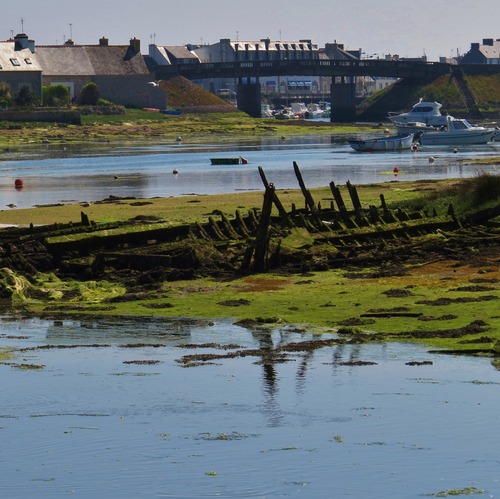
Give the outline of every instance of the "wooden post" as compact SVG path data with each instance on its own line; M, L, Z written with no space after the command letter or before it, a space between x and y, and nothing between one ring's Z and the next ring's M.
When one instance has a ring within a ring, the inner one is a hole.
M287 220L289 223L290 221L288 214L285 209L278 197L274 188L274 194L273 201L275 205L278 210L279 214L282 218ZM266 189L269 187L269 183L262 167L260 166L259 165L258 169L261 179L263 182L264 186Z
M332 193L334 197L334 199L337 204L339 211L346 211L346 207L339 189L335 184L334 181L330 182L330 188Z
M351 199L354 209L356 213L360 212L362 208L356 188L356 187L351 184L349 180L346 183Z
M88 215L86 215L82 210L81 212L81 224L84 226L90 226L91 224Z
M310 209L312 216L318 228L323 228L324 224L321 221L316 204L315 203L310 192L306 187L301 173L297 163L294 161L293 163L295 174L302 192L304 196L307 207Z
M274 186L271 182L265 191L263 205L255 242L254 259L253 270L258 272L266 270L266 257L268 249L269 237L269 226L274 196Z

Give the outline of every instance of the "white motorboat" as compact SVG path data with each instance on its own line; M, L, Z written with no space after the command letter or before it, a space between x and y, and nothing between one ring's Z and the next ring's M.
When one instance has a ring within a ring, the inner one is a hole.
M409 112L399 114L393 113L389 113L389 120L395 124L405 124L411 122L425 123L425 125L436 126L442 126L446 125L447 116L442 114L440 110L443 105L437 102L426 102L421 99L418 103L414 105Z
M413 141L413 134L405 134L396 136L373 138L374 139L358 140L350 140L349 143L352 148L357 151L367 152L384 151L399 151L411 148Z
M274 116L273 110L272 110L270 105L268 104L262 104L261 107L261 117L265 118L269 118Z
M426 131L418 138L422 146L433 145L467 145L484 144L492 140L497 131L495 128L488 128L480 126L473 126L467 120L448 117L446 125L435 131Z
M311 103L307 105L307 110L305 114L305 118L308 119L312 119L319 118L323 117L323 113L324 113L323 109L321 109L319 105L315 103Z
M293 115L297 118L305 118L305 116L308 110L306 105L302 102L292 102L290 106L291 111Z

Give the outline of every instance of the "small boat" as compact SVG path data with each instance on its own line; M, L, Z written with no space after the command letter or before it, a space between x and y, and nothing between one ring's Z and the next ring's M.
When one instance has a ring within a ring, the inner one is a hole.
M324 110L320 108L318 104L312 103L307 105L307 110L304 117L307 119L315 119L323 117L324 111Z
M497 131L495 128L488 128L480 126L473 126L467 120L448 117L446 125L435 131L429 131L424 133L419 137L419 141L423 146L434 145L470 145L485 144L493 139Z
M304 102L292 102L290 107L291 111L295 118L302 119L300 118L305 118L308 109Z
M243 164L247 164L248 162L246 159L241 156L237 157L229 157L221 158L223 157L215 158L210 158L211 164L214 165L230 165Z
M420 99L418 103L414 105L410 111L401 114L393 113L389 113L388 119L395 124L404 124L410 122L417 122L432 126L441 126L446 125L447 116L442 114L440 110L443 105L437 102L426 102Z
M363 140L353 140L349 141L350 146L357 151L369 152L380 151L398 151L411 148L413 141L413 134L400 134L395 136L385 137Z
M262 104L261 107L261 117L264 118L270 118L274 116L274 113L269 104Z

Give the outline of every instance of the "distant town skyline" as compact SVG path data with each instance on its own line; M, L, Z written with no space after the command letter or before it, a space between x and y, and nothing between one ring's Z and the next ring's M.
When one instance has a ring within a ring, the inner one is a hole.
M192 0L188 2L170 2L163 0L143 0L140 4L115 0L98 1L94 0L79 1L71 0L63 4L58 0L25 0L21 2L9 2L2 6L2 15L0 21L0 39L5 40L23 31L39 45L60 44L71 38L78 44L95 44L104 35L112 45L128 44L130 38L136 37L141 40L141 51L145 54L150 43L161 45L178 45L204 43L215 43L222 38L249 40L268 38L275 40L290 40L309 39L320 46L336 41L351 50L362 49L365 57L381 57L387 54L397 54L401 57L419 57L426 55L431 60L465 54L470 48L470 44L488 38L500 39L500 2L496 0L454 0L424 0L408 3L397 0L310 0L306 1L286 0L239 2L224 0Z

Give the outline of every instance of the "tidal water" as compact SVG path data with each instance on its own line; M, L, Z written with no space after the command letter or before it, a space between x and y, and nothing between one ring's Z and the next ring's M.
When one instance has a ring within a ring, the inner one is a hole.
M500 407L500 374L487 359L430 354L423 347L406 343L327 347L307 353L295 353L284 362L270 362L257 356L218 359L200 366L186 367L178 360L196 353L222 353L239 348L277 348L283 344L311 339L313 335L290 330L254 331L235 326L228 321L199 322L188 319L115 318L59 320L0 315L0 347L14 348L15 358L0 364L0 498L194 498L205 497L404 498L472 494L500 498L500 437L496 429ZM387 181L471 177L480 171L498 172L494 164L479 168L466 163L474 158L499 156L500 143L464 148L423 148L418 152L364 154L352 151L345 136L314 136L202 145L183 143L109 146L40 146L0 152L0 211L12 202L20 208L46 204L101 200L110 196L150 197L213 194L263 189L257 169L260 165L278 189L298 188L291 163L298 162L308 188L349 181L358 184ZM247 165L211 166L209 157L242 155L249 161ZM25 182L22 190L13 188L17 177ZM227 351L215 346L233 344Z
M432 354L420 346L407 343L323 347L312 352L292 353L287 362L265 362L261 356L216 359L204 365L185 367L179 361L185 355L204 353L222 354L239 349L271 348L312 338L312 334L284 329L256 332L225 322L139 318L61 320L0 316L0 347L13 348L17 357L0 365L0 497L5 498L188 498L212 497L397 498L445 497L449 495L500 497L500 437L497 426L500 403L500 374L488 359ZM225 351L215 345L229 345Z
M433 147L422 148L417 152L358 153L352 150L348 144L348 139L378 135L382 132L345 135L318 135L286 138L273 137L251 141L204 144L191 144L187 139L180 143L146 143L140 146L134 145L41 145L0 152L0 209L7 209L8 204L15 204L18 208L49 204L102 200L111 196L146 198L156 197L229 193L264 189L257 168L262 166L269 180L279 189L299 188L293 169L293 161L297 161L308 187L327 186L332 180L341 185L349 180L355 184L377 183L392 180L396 181L469 177L481 172L498 172L496 165L474 166L467 162L474 159L496 156L500 153L500 142L493 142L485 146ZM211 165L209 158L243 156L249 161L247 165ZM23 179L24 189L14 189L15 179ZM396 175L392 174L396 166L400 172ZM432 155L434 163L428 163Z

